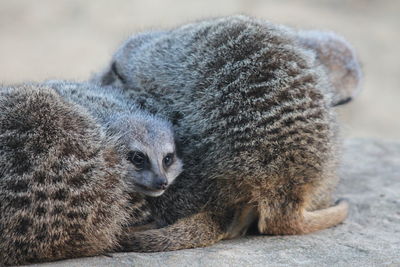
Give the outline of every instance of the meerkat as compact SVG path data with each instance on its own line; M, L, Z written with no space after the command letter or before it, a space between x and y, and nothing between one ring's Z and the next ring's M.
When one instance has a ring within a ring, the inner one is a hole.
M253 222L261 234L305 234L337 225L346 218L348 210L347 200L332 204L332 193L339 181L335 171L340 148L337 124L333 107L350 101L359 92L361 73L354 51L344 39L332 33L313 31L299 31L246 16L230 16L191 23L174 29L141 33L130 38L117 51L107 68L93 78L92 82L120 87L136 103L147 110L161 112L173 122L185 167L184 171L166 193L157 198L147 198L155 220L166 227L136 233L130 241L123 244L125 251L165 251L211 245L219 240L243 235Z
M129 167L129 175L132 179L132 184L135 192L139 192L149 196L156 197L161 195L181 172L183 164L177 154L176 150L172 125L169 121L160 117L148 113L129 102L119 90L108 90L104 88L96 86L83 86L79 84L67 82L47 82L65 99L85 107L96 120L105 129L106 134L117 140L121 154L125 155L129 162L132 163Z
M167 121L144 112L125 102L113 91L106 93L94 85L62 82L50 82L41 84L28 84L0 88L0 265L11 265L56 260L67 258L96 255L119 250L122 242L130 239L130 233L139 229L141 225L148 223L149 214L144 195L160 195L180 172L182 164L176 153L171 126Z

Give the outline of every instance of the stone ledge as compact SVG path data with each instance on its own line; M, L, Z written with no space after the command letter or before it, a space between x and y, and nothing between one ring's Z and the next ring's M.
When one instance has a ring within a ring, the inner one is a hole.
M186 266L194 267L199 266L324 266L353 266L400 265L400 143L363 139L350 139L345 142L343 160L340 174L342 178L337 195L349 199L351 204L350 216L344 223L337 227L304 236L250 236L235 240L223 241L211 247L160 253L117 253L109 257L104 256L98 257L75 259L36 265L35 266Z

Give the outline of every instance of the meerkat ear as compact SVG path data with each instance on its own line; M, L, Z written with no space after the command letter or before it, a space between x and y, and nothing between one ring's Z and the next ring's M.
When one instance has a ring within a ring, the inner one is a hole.
M332 98L332 106L344 104L352 100L357 95L360 90L360 86L362 75L360 66L354 51L348 42L342 37L330 32L312 31L299 31L299 37L300 41L303 46L314 51L320 64L321 64L327 73L333 87Z
M116 63L114 60L103 72L95 74L91 79L90 81L94 83L98 84L102 86L112 85L121 87L125 82L125 80L123 76L118 72Z
M99 81L101 85L110 85L116 80L116 76L113 71L111 67L110 69L105 72L101 75L100 81Z
M151 31L137 34L131 37L123 43L121 45L116 51L107 67L102 71L93 75L90 82L102 85L102 86L111 85L118 87L132 86L132 81L130 81L129 77L136 63L137 58L141 58L140 55L144 51L144 47L150 43L152 39L162 35L164 33L161 31Z
M94 74L89 80L92 83L97 84L101 86L104 86L111 85L115 82L117 77L116 76L112 68L110 67L112 66L111 64L104 69L100 72Z

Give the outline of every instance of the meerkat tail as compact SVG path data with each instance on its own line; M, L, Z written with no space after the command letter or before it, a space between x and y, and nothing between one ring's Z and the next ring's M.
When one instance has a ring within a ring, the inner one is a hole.
M120 247L119 251L153 252L166 251L208 246L213 244L221 240L225 237L225 231L223 225L225 223L220 221L220 217L207 212L203 212L178 220L176 223L163 228L150 230L141 232L137 232L125 233L123 238L120 242Z
M340 200L337 204L331 207L323 209L312 211L308 211L304 210L300 216L294 216L290 218L286 218L283 216L277 220L273 221L276 223L271 224L271 220L264 220L260 219L258 226L260 232L264 234L287 235L291 235L306 234L317 231L332 227L344 221L348 215L349 203L345 200Z
M328 208L309 212L310 211L304 211L304 219L301 234L305 234L325 229L336 225L344 221L348 215L349 203L345 200L340 200L336 205Z

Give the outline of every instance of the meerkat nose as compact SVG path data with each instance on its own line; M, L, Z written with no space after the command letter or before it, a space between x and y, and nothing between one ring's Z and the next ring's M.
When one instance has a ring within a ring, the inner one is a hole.
M168 180L164 177L159 177L154 183L155 188L164 190L166 189L168 184Z

